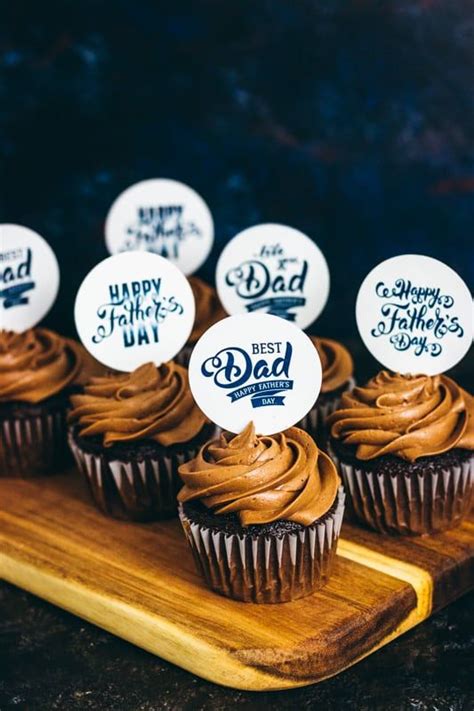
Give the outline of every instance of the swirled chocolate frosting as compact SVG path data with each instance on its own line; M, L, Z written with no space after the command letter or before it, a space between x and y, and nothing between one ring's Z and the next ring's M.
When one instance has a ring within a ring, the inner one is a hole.
M303 430L293 427L280 434L269 436L257 436L252 422L239 435L223 433L220 437L205 444L194 459L180 466L179 473L185 485L177 497L182 502L198 500L216 514L238 514L241 525L261 524L279 520L288 520L308 526L324 515L331 507L335 500L339 484L339 479L334 465L327 455L320 451L312 438Z
M59 335L45 328L34 328L21 333L0 330L0 402L18 402L37 403L57 394L69 386L83 382L91 374L100 367L79 343Z
M364 386L343 394L339 408L327 419L333 437L356 448L356 457L361 460L369 460L385 455L393 455L409 461L414 461L420 457L440 454L455 448L474 449L474 399L447 376L403 375L381 371Z
M349 381L353 374L353 360L348 350L340 343L332 339L322 338L312 336L310 337L318 352L321 361L322 369L322 379L321 392L326 393L334 391L341 387Z
M145 439L152 439L165 446L191 441L208 421L196 405L189 388L187 369L171 361L158 367L151 363L144 364L130 373L111 373L106 376L92 378L84 388L84 393L72 396L71 400L73 408L69 415L69 421L79 423L79 432L81 436L102 436L105 448L116 442L133 442Z
M196 310L194 326L189 338L189 343L195 343L203 334L207 330L215 323L223 318L227 315L220 302L217 294L214 288L195 276L188 277L188 279L192 289L195 300Z

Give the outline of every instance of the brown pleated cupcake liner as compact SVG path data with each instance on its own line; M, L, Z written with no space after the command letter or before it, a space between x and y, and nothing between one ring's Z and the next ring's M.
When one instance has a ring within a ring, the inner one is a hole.
M398 472L394 474L382 472L377 473L361 470L340 460L339 467L352 512L361 522L382 533L400 535L420 535L439 532L458 526L469 511L472 503L474 487L474 456L469 460L458 465L442 469L439 473L430 471L403 474Z
M13 418L9 417L2 420L0 426L0 477L10 477L27 478L55 474L71 464L71 459L67 444L67 434L66 413L64 409L39 415Z
M296 426L302 429L313 436L320 435L324 428L324 424L328 416L336 409L339 399L335 399L334 404L332 402L323 404L316 403L315 405Z
M296 426L304 430L313 436L321 436L324 432L326 420L330 414L338 408L341 399L341 395L339 395L323 403L317 401L310 411L305 416ZM346 391L352 390L355 385L355 381L352 377L348 382Z
M279 603L291 601L309 595L324 586L331 574L343 518L345 493L340 486L334 508L320 520L298 532L286 532L281 535L268 535L234 534L207 527L191 520L180 505L179 514L186 537L192 551L198 572L212 591L239 601L259 603Z
M162 455L138 459L134 461L108 460L105 454L96 455L85 451L76 442L70 429L68 438L69 444L78 468L85 478L95 504L105 514L118 519L144 522L177 516L177 505L176 496L182 485L177 471L180 465L196 456L200 446L194 446L180 452L169 453L164 447Z
M188 368L191 355L195 344L186 344L176 356L175 355L174 361L180 365Z
M325 444L325 450L330 458L331 458L337 469L346 493L345 509L344 520L351 523L357 522L357 517L354 512L352 500L348 493L348 489L345 483L341 469L341 465L338 457L333 449L329 435L325 438L324 446Z

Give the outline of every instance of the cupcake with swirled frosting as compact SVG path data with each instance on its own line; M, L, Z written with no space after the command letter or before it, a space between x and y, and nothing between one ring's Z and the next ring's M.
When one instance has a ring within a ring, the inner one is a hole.
M294 427L273 436L258 436L251 422L239 435L225 432L205 444L194 458L180 466L179 472L184 484L178 496L181 522L195 559L198 570L209 587L220 594L239 600L266 603L286 602L308 595L324 585L330 575L343 516L344 496L337 471L332 461L304 430Z
M215 289L204 281L195 276L187 277L193 293L196 308L194 325L190 335L188 341L175 359L179 364L187 367L194 346L201 336L213 325L218 321L226 317L227 315L220 302L219 298Z
M403 375L382 371L364 385L342 395L340 407L327 419L331 434L331 448L339 461L344 483L356 516L371 527L386 533L414 535L440 531L458 525L471 507L474 487L474 398L447 376Z
M332 339L309 336L317 351L321 361L322 373L322 381L320 394L315 404L298 425L311 434L318 437L324 435L326 420L329 414L335 410L343 393L352 389L355 383L353 375L354 369L352 356L343 344Z
M171 361L158 367L151 363L144 364L130 373L110 373L105 376L92 378L85 386L82 393L72 396L71 402L69 443L79 468L86 478L94 501L104 513L122 519L145 521L176 515L176 495L181 483L177 473L178 466L195 455L199 448L215 430L194 402L189 386L187 369Z
M56 473L70 463L67 441L66 413L70 394L93 373L101 368L79 343L44 328L32 328L22 333L0 330L0 476L26 477Z

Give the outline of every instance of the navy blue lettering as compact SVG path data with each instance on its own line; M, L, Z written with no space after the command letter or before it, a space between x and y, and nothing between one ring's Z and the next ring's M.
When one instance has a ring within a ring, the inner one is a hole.
M251 343L251 353L237 346L226 347L204 361L201 366L201 371L204 376L212 379L215 385L226 390L233 390L227 395L233 403L245 397L251 397L252 407L258 407L272 405L284 406L284 396L276 395L282 391L292 389L293 381L288 379L293 349L290 342L286 342L284 355L272 358L263 358L253 359L252 356L269 353L269 346L273 346L272 350L273 354L280 351L281 342L274 343ZM263 391L269 397L262 398Z
M134 280L129 283L113 284L108 285L110 301L99 306L96 313L99 320L99 324L92 338L93 342L97 344L110 337L118 327L122 332L123 344L125 348L158 343L160 339L160 324L172 313L179 315L184 314L184 308L174 295L165 296L161 294L161 278Z
M391 286L382 281L378 282L375 287L375 295L384 301L380 309L381 320L371 330L371 335L377 338L387 336L395 349L399 351L412 350L415 355L428 354L436 358L442 351L442 339L449 333L463 338L464 330L457 317L449 311L454 305L454 296L442 292L440 287L418 285L407 279L397 278Z
M30 295L26 293L35 289L36 282L32 280L31 275L32 261L33 257L31 248L27 248L23 261L0 269L0 284L6 286L0 286L0 302L3 301L3 308L8 309L20 305L29 303ZM1 254L0 264L9 259L17 259L23 256L21 249Z
M166 258L179 258L181 244L190 237L201 237L202 232L194 222L184 219L184 205L160 205L158 206L144 206L138 208L136 221L127 228L125 241L121 250L139 249L144 247L149 251L156 253Z

